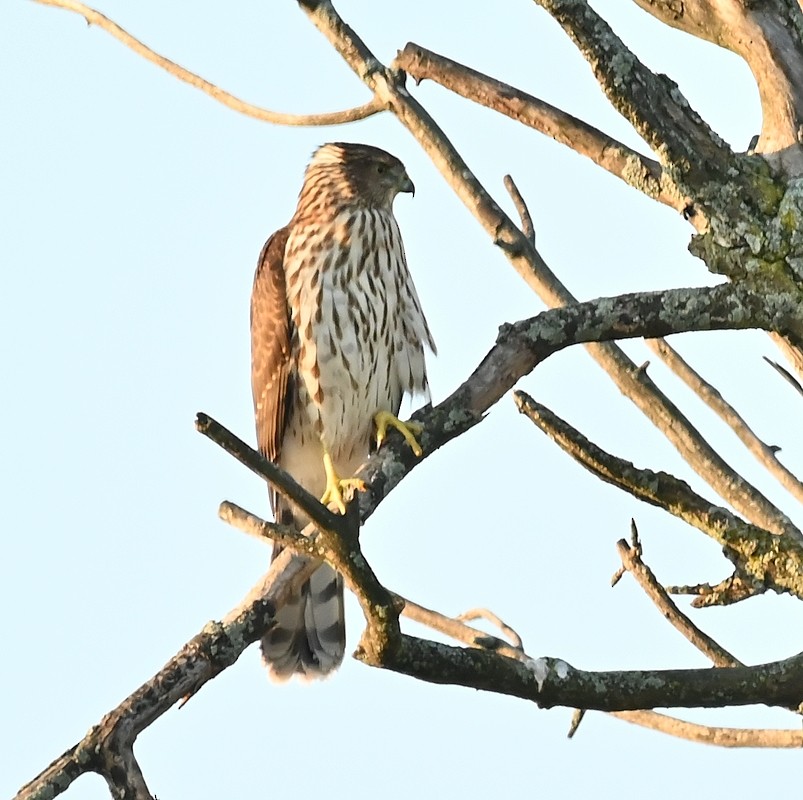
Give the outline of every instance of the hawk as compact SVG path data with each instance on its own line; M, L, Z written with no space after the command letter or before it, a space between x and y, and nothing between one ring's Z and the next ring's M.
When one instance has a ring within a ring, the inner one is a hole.
M398 192L415 192L402 162L383 150L362 144L330 143L317 148L308 166L295 212L289 223L270 237L261 252L254 281L251 304L252 384L259 451L289 473L311 493L345 513L344 492L362 486L353 476L375 445L381 444L388 426L398 428L418 455L422 452L415 438L418 428L397 418L403 394L428 394L424 347L436 350L408 269L400 231L391 207ZM278 613L275 627L262 639L263 658L273 679L283 681L297 674L308 680L324 676L339 667L345 651L345 635L342 579L324 563ZM270 500L277 522L303 529L309 520L272 491ZM275 545L273 557L282 549Z

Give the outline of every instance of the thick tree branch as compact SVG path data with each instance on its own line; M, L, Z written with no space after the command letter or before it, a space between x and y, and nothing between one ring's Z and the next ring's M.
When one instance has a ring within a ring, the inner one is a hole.
M210 623L181 649L156 675L138 689L88 732L84 739L57 759L43 772L19 791L15 800L37 800L54 797L66 790L75 779L88 772L96 772L106 779L114 797L137 798L151 798L133 756L133 745L138 735L149 725L182 699L197 692L202 685L233 664L248 645L260 639L272 623L274 603L271 595L247 600L228 615L228 621ZM275 562L276 594L284 587L294 570L287 570L290 560L289 556Z
M776 480L799 501L803 502L803 483L779 461L776 454L780 448L769 446L758 437L738 412L722 397L721 393L690 366L665 339L646 340L647 346L660 357L665 364L679 377L730 427L752 455L761 463Z
M589 63L597 80L611 103L633 126L656 154L665 168L670 168L681 195L694 195L714 169L720 176L725 174L732 155L726 143L693 111L675 83L665 76L654 74L643 65L585 0L534 0L560 24Z
M744 58L751 70L759 89L762 111L762 130L755 151L775 158L789 174L799 175L803 170L803 157L800 146L800 129L803 122L803 16L799 5L777 0L765 0L759 3L742 0L686 0L682 3L665 0L633 0L642 8L666 24L728 49Z
M527 664L476 649L462 649L402 635L400 648L380 664L372 664L436 684L453 684L528 699L544 709L559 706L605 711L632 710L659 707L719 707L758 704L787 707L799 704L803 698L803 655L755 667L613 672L584 672L559 659L541 658Z
M393 62L420 83L423 80L432 80L463 97L505 115L534 129L569 147L646 195L683 213L689 201L679 194L672 183L664 180L663 171L658 162L642 155L585 122L529 94L413 43L408 43ZM703 224L699 215L691 221Z
M302 115L281 113L253 105L238 98L154 51L103 14L75 0L33 0L41 4L53 6L72 11L82 16L89 25L95 25L104 30L136 53L180 80L200 90L234 111L268 123L287 126L320 126L337 125L364 119L385 110L376 98L363 105L340 111L317 114Z
M663 509L704 533L723 546L725 555L734 563L741 585L737 587L722 586L719 593L706 598L706 605L733 602L768 588L780 593L787 592L803 600L803 544L798 530L792 525L784 536L774 535L741 519L726 509L715 505L697 494L684 482L667 473L638 468L631 463L605 452L556 415L521 391L514 395L519 408L542 430L579 463L602 480L624 490L638 499ZM727 588L736 588L737 595L728 594Z
M397 605L378 581L354 539L345 546L334 537L320 537L327 561L344 574L344 579L359 600L368 623L356 657L366 663L437 683L454 683L534 700L539 706L570 705L607 711L611 705L617 710L663 706L701 706L739 705L755 702L757 687L764 689L761 701L773 705L775 696L792 697L796 706L803 697L803 656L761 667L706 670L637 671L610 673L585 673L557 659L512 659L482 650L457 648L399 634ZM271 538L276 528L238 509L229 519L253 533Z
M480 421L485 412L524 376L550 355L570 345L591 341L649 336L671 330L731 329L756 326L773 328L792 315L803 314L803 308L781 302L762 309L764 299L740 287L721 285L713 288L670 290L665 292L645 293L602 299L548 310L531 319L502 327L496 344L468 379L447 399L429 411L416 413L413 418L426 424L421 440L426 456ZM366 519L382 499L419 461L410 450L402 446L400 438L393 436L394 447L380 449L358 474L368 483L367 491L359 494L361 518ZM786 517L734 472L728 476L727 493L732 504L745 506L751 517L760 518L779 533L786 532L798 540L800 535Z

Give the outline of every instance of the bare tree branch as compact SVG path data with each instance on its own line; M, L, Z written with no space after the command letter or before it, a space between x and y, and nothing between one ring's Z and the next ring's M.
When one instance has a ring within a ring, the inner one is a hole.
M499 628L503 633L513 644L514 649L519 650L523 650L523 641L517 632L510 626L505 623L499 616L487 609L483 608L474 608L459 615L455 618L460 621L472 621L478 619L484 619Z
M560 24L589 63L598 82L611 103L631 124L657 155L665 167L671 167L681 195L694 195L713 167L723 175L731 158L730 149L690 106L673 81L663 75L655 75L643 65L585 0L534 0Z
M521 221L521 225L522 233L534 248L536 244L536 234L532 218L528 207L525 200L513 179L511 175L505 175L503 179L503 183L514 204Z
M747 729L705 726L681 720L653 711L624 711L611 713L612 716L630 723L689 741L729 748L803 748L803 730L751 729Z
M695 625L688 616L683 613L672 600L649 567L643 562L641 548L635 524L632 520L632 544L622 539L616 544L624 569L632 575L666 620L670 622L685 638L710 659L715 666L722 667L743 666L741 662Z
M408 43L393 62L418 82L432 80L463 97L507 116L532 128L569 147L646 195L682 213L689 201L679 194L673 184L663 179L663 170L657 161L644 156L583 121L529 94L436 53L414 43Z
M769 364L799 393L803 396L803 385L787 370L777 362L770 359L765 356L764 360Z
M478 609L453 617L448 617L411 601L393 592L389 592L401 615L473 647L483 648L511 658L524 658L521 640L514 630L505 624L495 615L484 609ZM220 518L237 529L258 539L276 542L291 549L297 555L313 558L317 564L324 558L335 566L342 558L332 554L339 548L332 549L315 529L310 528L306 533L300 533L293 528L268 522L230 502L224 500L219 509ZM498 625L511 640L512 644L463 623L480 617L487 619Z
M666 24L733 51L746 60L758 85L762 110L762 129L756 151L774 157L789 174L800 174L803 169L803 157L800 146L800 127L803 122L803 23L800 7L779 0L757 3L744 0L686 0L682 4L665 0L633 0L642 8Z
M777 479L779 483L797 499L803 502L803 483L779 461L776 454L779 448L770 447L758 437L738 412L722 397L721 393L700 375L664 339L646 340L647 346L661 358L674 373L684 381L734 432L754 457Z
M449 617L432 610L396 594L393 595L404 605L402 612L403 616L428 627L468 646L491 651L509 658L523 660L526 656L521 648L519 636L510 636L513 644L464 623L464 614L457 617ZM511 629L504 628L505 633Z
M802 381L803 379L803 350L794 343L777 334L770 334L770 336L781 351L788 360Z
M665 618L718 667L734 667L743 666L741 662L696 626L673 602L652 571L642 560L642 549L634 519L631 521L631 543L621 539L617 545L623 566L615 577L614 584L624 571L631 573ZM613 712L611 716L683 739L726 747L803 747L800 731L716 728L688 723L673 717L650 711L631 712ZM574 734L581 718L576 715L570 735Z
M301 511L319 527L325 530L340 530L344 524L344 517L334 513L320 503L317 498L308 492L288 474L236 436L205 413L199 412L196 416L195 426L197 431L214 442L248 468L264 479L297 509Z
M743 575L738 566L735 572L715 585L708 583L678 586L670 585L666 586L666 591L673 595L691 595L696 597L691 606L698 608L713 606L730 605L752 597L765 589L749 575Z
M198 691L201 686L234 663L249 644L260 639L273 621L273 596L260 597L256 600L246 600L228 615L228 621L210 623L192 639L152 678L140 687L87 733L84 739L57 759L37 777L20 789L15 800L35 800L54 797L66 790L75 779L88 772L96 772L106 779L114 797L151 798L134 758L132 749L137 736L148 726L183 698ZM271 571L275 576L277 596L288 589L288 582L297 577L289 567L290 553L284 558L277 559Z
M523 392L519 391L514 394L519 409L573 458L599 478L631 494L638 499L661 508L706 534L723 546L725 554L735 565L742 585L730 587L741 592L735 597L728 595L724 583L719 594L709 596L707 604L722 604L739 600L768 588L778 592L787 592L803 600L803 542L794 526L783 536L774 535L756 526L748 524L725 508L719 507L692 491L688 484L666 473L639 468L602 450L544 406L537 403Z
M766 666L705 670L632 671L613 673L584 673L557 659L510 659L498 654L476 649L461 649L400 634L398 626L399 607L377 579L361 552L356 538L347 542L338 541L338 537L319 532L318 540L323 542L326 560L342 573L347 584L360 601L367 623L356 657L368 664L400 672L426 681L457 684L532 699L540 706L565 705L570 697L572 706L602 710L627 710L669 705L683 707L688 704L718 707L726 695L728 706L750 703L757 685L763 686L762 702L768 702L766 697L792 697L796 705L803 696L803 655ZM233 522L261 528L270 539L274 527L240 510ZM711 684L710 679L716 672L720 680Z
M287 126L322 126L337 125L364 119L385 110L375 97L364 105L340 111L317 114L302 115L281 113L253 105L238 98L154 51L106 16L76 0L33 0L41 4L53 6L72 11L84 17L89 25L97 25L136 53L180 80L202 91L229 108L250 117L273 124Z

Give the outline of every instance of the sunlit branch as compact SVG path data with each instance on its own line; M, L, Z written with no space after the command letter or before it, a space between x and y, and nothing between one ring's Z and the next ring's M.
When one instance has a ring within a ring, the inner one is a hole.
M389 592L394 607L400 610L401 615L470 646L489 650L511 658L525 658L520 637L515 631L486 609L476 609L454 617L448 617L411 601L393 592ZM355 557L354 542L349 545L350 553L346 556L340 544L310 528L303 534L290 527L268 522L230 502L226 501L220 505L219 515L224 521L241 531L256 538L278 543L300 556L316 559L317 564L323 559L337 569L343 570L344 558ZM497 625L513 644L465 624L465 622L478 618L484 618ZM371 602L370 598L365 597L365 577L361 574L355 576L352 569L349 586L362 602ZM367 580L371 584L376 580L374 576Z
M643 9L667 24L738 54L747 62L758 86L762 112L762 129L755 151L781 166L788 174L799 174L803 168L803 154L800 147L800 127L803 122L803 43L800 3L790 2L731 2L727 0L686 0L680 4L663 0L633 0Z
M624 711L610 713L614 717L636 725L689 741L728 748L776 748L790 749L803 747L803 730L763 729L748 729L707 726L689 722L652 711Z
M527 204L512 176L508 174L504 176L503 183L513 202L520 219L522 232L534 249L536 245L536 234L532 217Z
M417 81L432 80L463 97L507 116L532 128L569 147L648 196L682 212L688 203L671 184L663 180L663 170L658 162L641 154L574 116L525 92L413 43L408 43L393 62Z
M98 26L136 53L180 80L200 90L234 111L259 120L273 124L287 126L320 126L337 125L364 119L384 110L382 104L375 98L360 106L340 111L303 115L275 112L249 103L238 98L169 59L157 53L100 12L75 0L33 0L41 4L53 6L72 11L84 17L88 24Z
M730 427L752 455L773 475L783 487L803 503L803 483L777 459L778 448L769 446L758 437L739 413L722 397L721 393L690 366L665 339L646 340L647 346L660 357L665 364L679 377Z

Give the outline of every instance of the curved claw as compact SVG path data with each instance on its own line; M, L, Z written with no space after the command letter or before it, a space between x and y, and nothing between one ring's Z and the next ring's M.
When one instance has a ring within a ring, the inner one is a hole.
M341 479L337 474L332 463L331 457L328 452L324 452L324 465L326 473L326 488L320 502L325 505L333 504L341 514L346 514L346 504L344 493L349 495L349 500L354 491L364 491L366 487L363 480L356 478Z
M399 431L416 456L420 457L423 453L423 450L416 438L416 434L420 434L424 429L423 425L414 421L403 422L389 412L385 411L379 411L373 416L377 431L376 435L377 447L380 447L386 436L388 427L392 427Z

